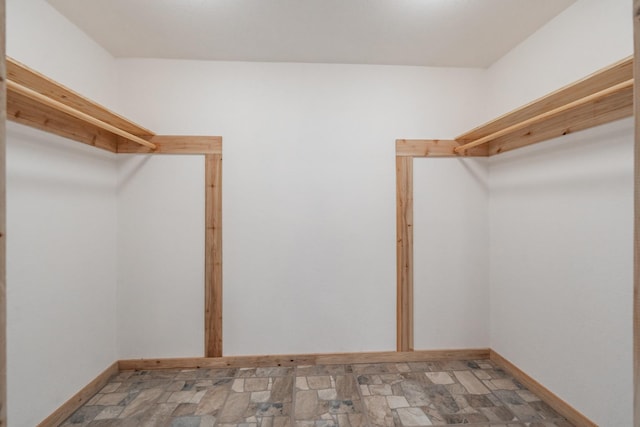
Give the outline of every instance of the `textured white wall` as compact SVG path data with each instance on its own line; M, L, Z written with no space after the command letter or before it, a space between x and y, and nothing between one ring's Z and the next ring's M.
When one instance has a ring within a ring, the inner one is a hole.
M119 358L133 358L141 355L162 357L177 356L203 356L204 349L204 156L166 156L118 155L119 181L118 192L118 316Z
M579 0L499 60L488 69L486 86L488 103L484 109L485 120L491 119L571 83L626 57L633 54L633 31L629 0Z
M30 427L36 425L116 360L116 200L117 168L113 154L15 124L9 123L7 135L7 182L8 406L9 426ZM115 104L115 64L108 54L52 8L43 0L7 0L7 54L81 93L110 106Z
M6 0L6 9L7 55L21 62L89 98L117 111L117 103L115 87L117 80L115 63L111 55L58 12L44 0Z
M247 354L300 353L395 349L395 139L401 137L448 137L478 122L478 109L473 108L483 71L400 67L290 64L227 63L157 60L119 60L123 112L144 122L161 133L206 134L223 135L224 354ZM140 342L126 355L142 357L183 354L170 337L179 332L189 337L189 349L201 348L202 329L185 330L177 326L166 334L163 349ZM157 286L141 265L139 270L121 274L121 297L131 298L131 310L146 310L142 298L124 293L135 282L149 294ZM182 311L183 322L192 323L201 318L202 302L194 299L189 310ZM180 284L188 293L202 292L202 279L195 277ZM121 329L121 347L139 333L137 323ZM189 205L194 217L203 211L200 198ZM136 257L131 248L121 244L122 258ZM455 338L457 345L471 345L467 334ZM429 308L426 301L416 301L416 312ZM161 294L162 304L171 305L171 294ZM451 175L468 173L454 164ZM181 218L175 218L174 230L182 228ZM166 172L159 169L148 174L157 176ZM167 264L167 268L179 268L179 264ZM446 299L449 291L443 286Z
M414 343L416 349L469 348L487 348L489 344L489 296L488 207L488 159L432 159L414 159L414 298L415 302L414 325Z
M390 350L395 347L395 138L450 138L487 119L585 75L631 53L631 22L628 1L580 0L487 71L374 66L231 63L113 59L41 0L8 0L8 54L83 93L161 133L222 135L224 139L224 278L225 354ZM483 161L416 160L416 348L485 346L488 339L487 255L481 251L490 235L490 345L603 426L631 425L631 309L631 123L624 121ZM203 162L197 158L126 156L116 163L110 154L15 125L9 127L9 271L9 408L12 426L34 425L118 357L198 356L202 354L203 278ZM450 254L481 253L462 269L452 262ZM489 231L481 225L487 219L486 163L490 169ZM453 221L462 221L468 230L448 230ZM464 321L441 308L449 306L465 316ZM47 380L34 394L32 386L46 376ZM100 323L90 321L98 312Z
M632 258L633 123L625 120L490 158L491 331L491 347L603 427L632 426L631 306ZM580 0L493 66L488 73L493 96L487 110L496 113L523 103L631 54L631 5L629 1Z
M115 155L9 122L7 136L7 200L8 400L9 422L11 426L34 426L116 360L115 302L116 256L116 170Z

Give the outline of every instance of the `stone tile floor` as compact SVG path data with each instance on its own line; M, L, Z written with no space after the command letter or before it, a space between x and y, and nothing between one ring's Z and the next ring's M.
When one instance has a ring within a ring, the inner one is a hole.
M113 377L105 387L66 421L63 426L105 427L110 426L222 427L330 427L389 426L410 427L436 425L469 425L477 427L567 427L572 425L536 396L489 360L452 361L283 367L136 371L125 371Z

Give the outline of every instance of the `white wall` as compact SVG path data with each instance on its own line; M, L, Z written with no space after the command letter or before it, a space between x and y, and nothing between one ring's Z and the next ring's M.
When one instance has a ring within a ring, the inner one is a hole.
M603 427L632 425L631 312L633 211L633 123L625 120L490 158L491 334L491 347ZM488 70L491 96L487 111L498 113L521 104L631 54L631 5L629 1L580 0Z
M8 417L11 426L34 426L116 360L115 314L116 226L116 169L113 154L19 125L8 122L7 142L7 217Z
M414 160L414 298L415 302L414 325L414 345L418 349L469 348L489 348L489 303L488 200L488 159L456 159L428 158Z
M120 60L122 113L145 123L160 133L223 135L224 354L306 353L395 349L395 138L449 137L479 121L478 110L472 107L481 83L482 71L404 67L204 62L161 60ZM173 331L188 336L188 349L199 349L202 342L201 329L184 330L181 323L165 335L162 348L139 343L133 348L139 325L131 324L121 330L120 343L130 356L147 357L185 353L172 342ZM131 310L121 304L121 317L127 318L126 311L145 310L142 298L125 292L137 281L139 295L149 294L157 285L144 265L121 275L121 297L130 300ZM193 300L182 321L191 324L201 319L202 301ZM202 292L202 279L196 276L179 284L190 294ZM121 245L122 258L134 258L136 245ZM204 210L199 198L188 205L194 218ZM171 305L171 294L157 295L158 304ZM471 345L466 334L455 338L456 345ZM428 301L417 301L416 312L428 308ZM468 174L453 164L451 174ZM149 171L150 178L167 172ZM449 298L446 282L440 290ZM169 279L162 287L176 286ZM167 261L167 269L179 267ZM176 219L175 230L183 225Z
M225 354L390 350L395 347L395 197L394 142L396 138L450 138L486 120L632 53L629 1L580 0L487 71L348 65L234 63L161 60L114 60L42 0L8 0L8 54L160 133L220 135L224 136L223 201ZM416 229L416 348L481 347L488 344L487 254L481 254L459 269L448 256L480 252L488 237L490 244L490 346L603 426L631 425L631 198L631 123L624 121L483 161L425 160L415 161ZM8 178L9 406L11 425L28 426L40 420L117 358L202 355L203 276L203 163L197 158L127 156L116 162L112 155L15 125L9 128ZM481 226L487 218L487 162L490 170L489 232ZM447 230L459 220L469 229ZM476 321L469 330L460 315ZM458 316L442 309L454 303Z
M615 62L633 54L633 32L631 14L631 2L627 0L579 0L499 60L488 69L486 86L488 103L484 109L485 120L491 119L571 83Z
M117 80L115 64L112 56L69 21L44 0L6 0L7 18L6 22L7 42L6 49L7 55L19 61L89 98L117 111L117 103L115 87Z
M166 156L118 155L119 178L118 195L118 358L133 358L142 355L161 357L178 356L203 356L204 349L204 156Z
M9 426L30 427L38 423L116 360L116 201L117 167L113 154L15 124L9 123L7 135L7 182L8 412ZM7 0L7 53L21 62L106 105L115 106L115 66L112 58L43 0Z

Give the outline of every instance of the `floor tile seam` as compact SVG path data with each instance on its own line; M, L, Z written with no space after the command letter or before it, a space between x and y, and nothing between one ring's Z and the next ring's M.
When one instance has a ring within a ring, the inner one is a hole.
M491 394L495 396L498 400L504 404L504 406L508 408L519 421L520 422L524 423L529 422L539 421L541 420L524 420L517 414L513 413L510 408L509 405L515 406L519 406L520 405L512 404L508 403L499 396L492 391L491 390ZM542 421L547 421L558 420L565 419L561 417L560 418L544 419ZM550 406L547 402L540 398L540 401ZM529 403L531 402L526 402L525 403L521 405L526 405L530 406ZM524 390L528 390L526 387Z
M298 377L297 373L298 369L298 365L294 365L293 369L292 388L292 403L291 408L290 419L291 427L296 427L295 416L296 399L297 389L297 383L296 378Z
M214 417L214 422L213 427L216 427L219 423L222 413L223 412L226 405L228 399L232 392L231 384L228 384L224 386L227 388L227 392L223 403L220 407L217 414Z
M365 421L365 426L369 427L373 426L369 419L368 412L366 408L366 404L358 380L356 373L352 371L350 375L352 376L360 402L361 402L360 406L361 406L362 415ZM342 426L337 426L340 427Z

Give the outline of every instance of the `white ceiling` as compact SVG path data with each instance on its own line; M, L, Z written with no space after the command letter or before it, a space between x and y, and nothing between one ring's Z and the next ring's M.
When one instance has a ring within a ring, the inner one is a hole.
M571 0L47 0L58 10L116 57L145 57L220 60L445 66L487 67L575 1Z

